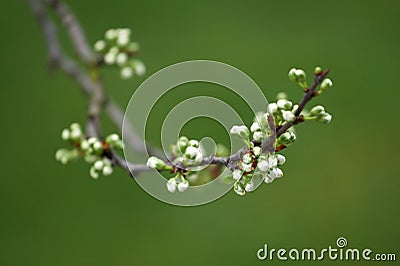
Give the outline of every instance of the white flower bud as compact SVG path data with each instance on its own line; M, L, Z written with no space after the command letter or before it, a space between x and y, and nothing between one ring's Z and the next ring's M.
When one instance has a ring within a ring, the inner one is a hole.
M56 151L55 157L57 161L61 161L62 157L66 156L65 155L65 151L64 149L60 149Z
M104 61L107 65L111 65L115 63L116 57L115 53L109 52L107 54L106 53L104 57Z
M189 146L192 146L198 148L199 146L199 142L196 140L190 140L188 143Z
M242 163L242 170L245 172L251 172L252 170L252 164L250 164Z
M80 128L73 128L75 129L71 130L70 134L70 138L73 140L77 140L81 138L82 136L82 132Z
M282 134L280 138L285 141L286 141L290 140L291 134L290 136L290 132L286 132Z
M234 190L237 194L241 196L245 195L246 191L240 186L238 182L236 182L234 186Z
M291 101L286 101L285 106L284 104L284 109L289 110L292 108L293 104Z
M290 80L297 83L304 88L307 86L306 81L306 74L304 70L300 69L298 69L292 68L289 72L289 74L288 75Z
M187 144L189 141L187 137L183 136L181 136L178 140L178 141L185 142Z
M151 168L154 168L155 169L158 163L158 159L154 157L150 157L147 162L147 166Z
M66 164L67 164L69 160L67 156L65 155L60 158L60 162L65 165Z
M292 132L288 132L290 131L283 133L279 138L284 144L288 144L294 142L296 139L296 135Z
M276 154L277 162L278 160L278 165L283 165L286 161L286 160L285 156L284 156L280 154Z
M100 40L96 42L94 46L94 50L97 52L101 52L105 49L106 45L105 41L101 40Z
M270 168L274 168L278 165L278 161L276 157L277 156L271 155L270 155L267 160L268 160L269 166Z
M194 159L197 155L199 153L199 149L195 147L191 146L190 146L186 148L185 152L185 156L190 159Z
M237 169L233 171L232 174L234 180L239 180L242 176L242 171L238 169Z
M109 158L105 157L103 159L104 164L107 165L112 165L112 162Z
M118 36L123 35L125 35L130 36L131 34L131 30L128 28L120 28L122 29L118 29Z
M310 111L311 114L314 115L318 115L324 113L325 111L324 107L321 105L316 105L318 106L314 106Z
M246 153L242 158L242 161L247 164L250 164L253 160L252 156L250 154Z
M176 190L176 186L177 186L175 178L170 178L167 183L167 188L169 192L174 193Z
M63 140L68 140L70 136L70 132L69 129L64 129L62 132L61 136Z
M249 135L249 129L245 126L233 126L230 130L230 132L231 134L236 136L242 139L243 139L247 140Z
M119 53L116 57L116 61L117 65L121 66L125 64L127 62L128 58L127 54L125 53Z
M178 184L178 188L179 192L183 192L188 189L189 185L189 182L185 180L185 181L182 182Z
M105 35L105 39L110 40L112 40L116 38L118 34L117 32L118 31L114 29L110 29L106 31Z
M115 55L116 56L119 52L119 48L115 46L113 48L112 46L109 50L109 53L111 53Z
M306 78L306 74L304 70L300 69L296 69L294 73L296 77L296 79L300 82L304 81Z
M246 184L245 189L246 192L250 192L254 190L254 184L252 179L250 182Z
M119 29L117 35L117 44L120 46L125 46L129 44L131 31L129 30L131 29Z
M103 149L102 143L100 141L96 140L97 141L93 143L93 147L94 151L98 152L98 153L102 151Z
M323 115L319 120L321 123L325 123L326 124L330 123L332 119L332 115L331 115L327 113Z
M260 156L262 152L262 148L257 146L253 148L253 153L255 157L259 157Z
M296 118L296 116L290 111L286 111L282 110L282 116L285 121L289 122L293 122Z
M77 129L81 130L81 126L77 123L73 123L70 125L70 129L72 130Z
M202 162L203 158L202 151L201 153L200 149L194 160L197 164L198 163Z
M325 90L329 88L333 87L333 81L332 83L331 79L327 78L323 80L320 86L321 90Z
M278 111L278 107L277 103L271 103L268 105L268 109L271 114L276 114Z
M101 160L99 160L95 162L93 166L95 169L99 171L103 169L104 165L104 162Z
M257 166L260 171L264 172L268 170L269 168L269 164L267 160L259 160Z
M178 149L179 147L180 152L184 152L186 148L188 143L188 139L185 137L180 137L182 138L178 139L177 143Z
M277 168L272 168L267 174L268 177L271 178L278 178L283 176L283 173L281 169Z
M112 134L108 136L107 135L106 142L110 144L113 143L118 142L120 139L118 134Z
M322 73L322 68L318 66L316 68L315 66L314 73L316 75L318 75Z
M261 142L265 136L263 132L259 131L257 131L253 133L253 139L257 142Z
M286 99L281 99L277 101L277 105L279 107L277 108L284 109L284 107L287 101Z
M104 167L102 171L104 176L108 176L112 174L113 170L112 166L108 165L104 166Z
M84 140L82 141L80 146L83 151L87 151L88 150L90 146L87 140Z
M253 123L250 128L250 131L253 132L261 130L260 126L258 122L253 122Z
M264 181L264 182L268 184L273 182L274 178L272 178L266 175Z
M294 82L296 82L297 79L296 76L295 72L296 74L296 70L295 68L291 68L289 71L288 75L290 80Z
M291 109L293 104L292 103L292 102L285 99L281 99L277 101L277 106L281 109L287 110Z
M131 60L131 65L137 75L140 76L144 74L145 74L146 70L146 68L142 61L136 60Z
M160 159L154 156L150 157L147 161L147 166L154 169L161 170L166 166L164 161L163 161Z
M99 175L99 174L94 167L91 167L89 172L91 177L94 179L98 179Z
M120 46L125 46L129 43L130 37L129 39L129 35L123 34L119 34L117 38L117 44Z
M125 66L127 67L123 67L121 70L120 74L122 79L128 79L132 77L133 75L133 71L131 67Z
M274 173L276 178L282 177L284 175L282 170L279 168L275 168L274 172L276 173Z

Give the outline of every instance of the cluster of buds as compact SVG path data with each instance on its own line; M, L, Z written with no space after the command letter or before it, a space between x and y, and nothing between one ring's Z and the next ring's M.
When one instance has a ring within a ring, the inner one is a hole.
M171 149L172 154L174 157L174 162L177 163L184 165L194 165L200 163L203 159L203 154L201 146L200 148L200 144L197 140L191 139L190 141L187 137L184 136L180 137L175 145L171 145L170 149Z
M276 178L283 177L283 171L277 166L285 164L286 158L280 154L262 154L261 145L264 140L274 133L270 129L268 121L269 115L273 118L276 128L281 128L284 124L294 122L298 119L307 120L316 120L323 123L329 123L333 117L326 112L323 106L319 105L312 108L309 112L303 109L299 115L296 112L300 106L287 99L286 93L279 93L276 102L273 102L268 105L268 112L257 114L249 130L245 125L236 125L231 128L230 133L234 136L244 141L248 146L249 150L242 158L237 168L233 171L231 176L228 176L223 180L227 183L235 182L234 186L234 190L237 194L242 195L254 189L253 177L257 168L261 174L265 183L270 183ZM295 128L291 127L278 137L275 143L275 150L278 151L292 143L296 140ZM289 78L301 86L306 92L308 89L305 70L293 68L289 72ZM325 78L321 83L315 95L317 95L329 88L333 86L332 80ZM316 76L322 74L322 69L318 67L314 70Z
M189 182L185 179L185 175L182 172L178 171L175 177L170 178L167 183L166 186L168 191L172 193L176 191L177 188L179 192L183 192L188 189L189 185ZM154 156L151 156L147 161L147 167L155 169L159 171L163 171L164 170L174 172L175 168L173 166L166 164L163 160L158 158Z
M103 158L95 161L90 169L90 175L93 179L97 179L98 178L100 173L101 173L105 176L111 175L113 171L112 163L111 162L108 158L104 157Z
M189 183L185 178L183 174L179 173L174 177L170 178L167 183L167 190L172 193L174 193L177 188L179 192L183 192L187 190L189 187Z
M273 102L268 105L268 110L270 114L274 116L274 120L277 125L282 124L285 122L293 122L296 118L294 114L294 112L298 109L298 105L297 104L293 104L292 101L286 99L286 94L281 93L277 95L280 96L276 102Z
M331 122L332 116L331 114L327 113L322 105L318 105L314 107L310 110L310 112L304 117L307 119L315 119L319 122L324 123L326 124Z
M308 86L306 80L306 74L304 70L300 69L292 68L291 70L290 68L288 75L290 80L296 83L302 88L305 90L309 87ZM333 83L331 79L327 78L325 78L321 83L319 87L316 91L317 95L322 93L333 86ZM314 71L314 75L318 75L322 74L322 68L320 67L316 67Z
M120 72L121 78L126 79L131 78L135 74L139 76L144 74L146 70L144 64L139 60L132 57L139 49L138 43L131 41L131 30L126 28L122 28L118 29L110 29L105 32L104 40L99 40L95 43L94 48L96 52L100 53L104 56L103 58L105 65L114 65L120 67Z
M283 165L287 159L283 155L279 154L263 154L261 147L257 146L253 144L249 151L243 155L237 169L233 170L232 175L225 178L223 182L230 183L234 183L233 187L235 192L239 195L243 195L254 190L254 178L255 174L260 173L265 183L271 183L275 178L279 178L283 176L283 171L277 165Z
M77 123L73 123L70 127L63 130L61 134L62 139L70 143L74 147L70 149L58 149L55 156L58 161L65 164L82 156L86 162L92 165L89 172L92 178L97 179L100 173L106 176L112 174L113 170L112 162L106 156L110 151L112 149L123 149L123 142L117 134L112 134L108 136L103 140L93 137L87 138L83 132L81 126Z
M297 137L294 128L290 128L280 136L276 141L276 148L278 149L283 146L286 147L290 144L291 144L296 141Z
M286 162L286 158L283 155L279 154L269 154L264 156L260 156L259 160L258 161L257 167L263 174L265 183L271 183L275 178L279 178L283 176L283 172L278 166L282 165Z
M290 80L298 84L304 89L306 89L308 86L306 80L306 74L304 70L301 69L291 68L288 74Z
M177 189L181 192L185 191L189 186L189 181L185 179L193 172L188 171L184 171L180 168L181 167L189 166L199 164L203 159L203 153L200 144L197 140L192 139L190 140L186 136L181 136L175 144L170 147L172 154L172 158L170 158L171 163L167 163L163 160L154 156L150 157L147 161L147 167L155 169L159 171L168 171L176 173L175 177L169 179L167 183L167 187L168 191L173 192ZM179 165L179 167L175 167L174 165Z

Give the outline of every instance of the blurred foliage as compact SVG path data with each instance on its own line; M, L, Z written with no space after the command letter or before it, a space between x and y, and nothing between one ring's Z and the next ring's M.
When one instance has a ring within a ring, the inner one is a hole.
M306 247L322 248L334 244L338 236L346 236L350 247L369 248L377 252L394 252L399 250L400 218L398 209L400 180L397 166L399 159L398 90L400 2L396 1L197 1L87 1L69 0L69 4L79 17L92 43L111 27L133 28L133 38L141 43L141 58L147 67L149 74L173 63L193 59L210 59L228 63L246 72L262 87L267 97L272 98L281 90L286 90L290 98L301 97L302 92L286 78L291 66L301 67L310 72L318 64L331 69L335 87L311 103L323 103L335 117L328 127L315 123L299 126L297 143L286 151L285 177L242 198L232 192L211 204L190 208L170 206L158 201L147 194L121 170L109 177L94 182L87 174L87 165L81 162L63 167L54 160L54 151L63 144L59 136L62 128L74 121L84 122L86 103L73 81L58 72L50 76L46 69L46 50L42 34L24 1L3 1L4 15L0 17L2 63L0 79L2 103L0 107L2 148L1 159L3 170L0 195L0 265L244 265L257 263L256 252L265 243L277 248ZM107 89L122 106L126 105L133 91L144 79L120 81L118 71L106 71L104 80ZM198 84L198 93L215 93L230 103L239 100L213 89L211 85ZM250 124L252 116L246 117L246 106L238 103L236 108ZM159 128L156 122L150 137L157 143ZM216 130L214 136L220 143L225 137L224 130ZM104 128L111 132L116 129L104 118ZM326 261L325 266L339 263ZM70 44L63 35L64 45ZM194 123L199 128L205 125Z

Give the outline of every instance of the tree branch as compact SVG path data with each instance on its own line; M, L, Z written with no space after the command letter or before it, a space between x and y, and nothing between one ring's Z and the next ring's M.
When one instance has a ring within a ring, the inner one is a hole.
M87 135L101 138L100 123L100 116L103 109L122 132L122 125L124 114L121 108L113 101L107 97L103 87L98 69L98 61L95 55L90 48L83 30L75 16L66 4L58 0L28 0L34 14L42 28L48 49L49 59L51 69L59 68L77 82L86 96L90 97L90 102L88 108L88 112ZM292 122L287 122L280 127L276 129L272 116L269 116L268 121L270 127L275 134L265 139L262 144L263 151L270 153L275 150L275 140L291 127L303 121L301 113L308 102L317 95L315 91L318 86L328 74L329 69L319 74L316 74L313 85L308 89L305 90L305 94L295 112L296 119ZM87 69L82 69L76 62L72 60L63 52L58 39L56 29L54 24L47 13L43 5L45 2L57 15L60 19L69 36L78 57L84 64ZM223 165L232 170L236 168L238 163L249 149L246 145L235 153L227 157L217 157L214 155L206 157L197 165ZM142 171L152 170L147 165L130 163L111 150L106 156L116 165L128 171L132 176ZM127 121L125 121L124 130L126 144L130 146L137 152L148 155L143 147L141 138L135 132L132 125ZM151 153L160 157L164 157L162 153L154 149L148 148L147 150ZM175 166L180 169L185 170L191 167Z

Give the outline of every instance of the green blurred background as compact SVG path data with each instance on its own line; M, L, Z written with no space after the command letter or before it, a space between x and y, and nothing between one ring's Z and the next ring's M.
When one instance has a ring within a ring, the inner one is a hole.
M225 62L241 69L256 81L270 100L282 89L295 99L301 98L302 92L287 79L287 72L291 66L302 67L310 72L316 64L331 68L335 88L312 102L324 104L334 118L329 126L312 123L298 127L298 142L284 153L289 159L284 167L285 177L271 185L265 185L243 198L231 192L220 199L204 206L187 208L167 205L149 196L120 169L110 177L94 181L89 178L87 164L79 162L64 167L53 159L55 150L64 145L60 137L60 130L74 121L85 122L86 102L74 82L58 72L50 76L46 69L46 49L42 34L25 1L5 1L2 5L3 14L0 18L1 43L0 105L2 150L0 157L2 166L0 201L0 265L251 265L255 264L282 265L286 262L257 261L256 251L266 243L275 248L323 248L335 244L337 237L346 236L350 247L370 248L375 252L396 253L399 261L400 235L399 197L400 187L399 164L398 85L400 53L400 1L393 1L183 1L88 1L68 0L68 4L76 12L92 44L110 27L131 27L142 48L140 56L148 68L147 75L173 63L194 59L209 59ZM126 106L132 93L144 78L121 82L117 71L104 71L104 81L108 91L122 106ZM234 105L249 124L251 119L244 104ZM103 126L108 133L116 130L106 118ZM222 141L226 133L216 128L215 139ZM156 122L151 137L158 144L158 126ZM193 134L206 124L199 122L193 124ZM340 265L346 262L324 261L324 265ZM212 95L214 91L205 85L204 93ZM351 265L364 265L369 263L352 261ZM374 265L397 264L385 263L369 262ZM302 266L306 262L291 263ZM65 46L70 45L63 36ZM232 101L227 93L226 101Z

